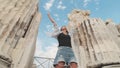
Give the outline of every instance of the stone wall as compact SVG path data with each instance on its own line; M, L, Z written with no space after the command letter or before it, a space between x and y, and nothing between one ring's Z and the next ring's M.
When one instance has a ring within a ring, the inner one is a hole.
M0 68L28 68L32 67L33 62L33 58L35 49L36 42L38 31L38 29L40 21L41 15L38 11L38 1L40 0L0 0Z
M120 34L120 23L118 26L117 24L117 28Z
M89 11L81 10L74 10L68 15L69 21L68 28L71 32L72 30L72 36L71 34L72 42L72 46L75 53L76 57L78 61L78 64L79 68L100 68L104 67L105 68L104 66L109 66L109 68L115 68L108 65L110 65L119 64L120 62L120 38L117 36L120 34L117 29L115 23L110 19L109 19L105 21L104 21L99 18L91 18L89 17L90 13Z

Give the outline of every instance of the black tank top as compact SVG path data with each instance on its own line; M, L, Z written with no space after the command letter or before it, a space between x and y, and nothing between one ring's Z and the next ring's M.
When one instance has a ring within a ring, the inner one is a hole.
M59 46L64 46L71 47L71 39L70 35L66 35L62 33L60 33L57 38L59 43Z

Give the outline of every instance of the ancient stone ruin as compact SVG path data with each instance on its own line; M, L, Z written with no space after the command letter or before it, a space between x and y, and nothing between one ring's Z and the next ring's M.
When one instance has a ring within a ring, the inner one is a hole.
M0 68L36 68L36 66L37 65L33 64L33 59L35 48L38 31L39 23L40 23L41 15L38 11L38 0L0 0ZM74 10L68 15L69 21L68 28L69 30L73 30L73 34L71 35L72 41L72 46L78 61L78 64L79 68L120 68L120 25L116 25L111 19L104 21L99 18L91 18L89 17L90 13L90 11L82 10Z
M72 46L74 50L76 56L79 64L79 68L120 68L120 37L120 25L116 25L111 19L104 21L99 18L91 18L89 17L90 13L90 11L80 10L73 10L68 16L69 20L69 24L68 25L69 30L73 30L72 39Z
M38 0L0 0L0 68L34 68L33 59L35 48L38 31L38 28L40 21L41 16L39 12L38 11Z

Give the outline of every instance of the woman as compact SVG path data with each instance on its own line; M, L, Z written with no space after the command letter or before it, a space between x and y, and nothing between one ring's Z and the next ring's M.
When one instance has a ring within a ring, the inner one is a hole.
M73 52L71 44L71 38L67 29L66 26L62 26L60 30L57 28L57 24L56 23L53 19L52 17L51 19L50 13L48 13L48 17L53 24L54 26L54 31L52 35L52 37L54 37L58 40L59 44L58 49L54 62L54 67L57 68L64 68L66 64L70 66L70 68L77 68L77 64L76 59Z

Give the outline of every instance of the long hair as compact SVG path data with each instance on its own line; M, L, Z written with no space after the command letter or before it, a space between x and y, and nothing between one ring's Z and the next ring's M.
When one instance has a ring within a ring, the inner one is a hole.
M67 26L62 26L60 30L61 32L62 30L62 28ZM67 34L69 34L68 29L67 31L67 27L66 30Z

